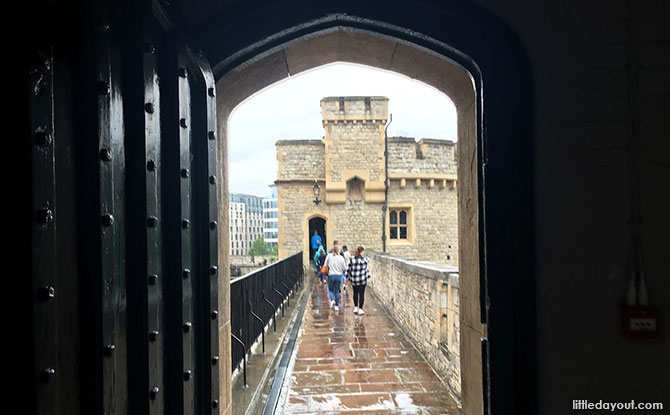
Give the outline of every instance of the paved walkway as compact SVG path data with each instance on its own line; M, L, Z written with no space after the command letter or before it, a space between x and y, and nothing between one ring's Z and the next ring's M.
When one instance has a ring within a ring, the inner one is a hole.
M326 286L315 282L306 310L300 334L296 359L292 370L288 396L283 414L438 414L459 415L460 411L444 386L370 293L366 292L365 315L361 316L353 314L352 292L351 287L344 295L344 306L337 312L331 309Z

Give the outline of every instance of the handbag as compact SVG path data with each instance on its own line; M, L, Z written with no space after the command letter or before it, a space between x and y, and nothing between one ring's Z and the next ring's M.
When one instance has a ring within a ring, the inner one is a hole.
M327 265L330 255L328 255L325 260L320 272L322 273L320 274L328 275L329 271L329 266Z

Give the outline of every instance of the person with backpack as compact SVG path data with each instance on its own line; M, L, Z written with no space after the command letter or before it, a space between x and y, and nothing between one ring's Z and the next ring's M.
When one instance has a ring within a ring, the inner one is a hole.
M328 274L323 274L321 271L327 257L327 256L323 247L324 246L319 246L319 249L315 256L315 263L317 270L317 272L320 282L324 284L326 283L327 275Z
M317 230L314 230L313 235L310 240L311 244L310 248L310 254L315 254L318 250L319 246L322 246L322 240L320 236L319 235Z

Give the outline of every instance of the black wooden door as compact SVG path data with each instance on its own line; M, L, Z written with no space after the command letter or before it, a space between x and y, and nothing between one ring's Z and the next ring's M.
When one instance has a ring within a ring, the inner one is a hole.
M215 85L207 60L192 48L160 4L146 1L122 3L100 0L80 3L56 23L44 25L32 47L31 67L27 69L28 122L32 169L31 289L33 330L31 351L34 414L169 414L218 413L218 232ZM49 21L47 9L43 21Z

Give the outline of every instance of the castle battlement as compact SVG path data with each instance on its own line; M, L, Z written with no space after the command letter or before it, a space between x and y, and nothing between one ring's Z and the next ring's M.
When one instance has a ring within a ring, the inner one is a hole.
M320 101L323 120L324 124L328 123L349 122L361 122L386 123L388 116L388 98L380 96L347 96L343 97L325 97Z
M388 137L388 172L391 180L403 178L409 180L414 180L420 178L437 180L443 186L447 186L444 180L448 180L454 187L457 173L457 144L449 140L426 138L416 140L410 137Z

